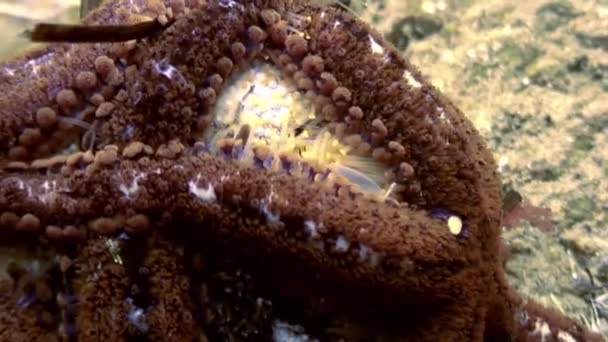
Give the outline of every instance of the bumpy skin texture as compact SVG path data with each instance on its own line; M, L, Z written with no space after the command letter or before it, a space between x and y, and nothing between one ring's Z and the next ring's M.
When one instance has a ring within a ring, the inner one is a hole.
M493 158L471 123L370 27L342 11L295 0L145 1L109 1L83 21L87 24L132 23L161 16L177 19L166 31L141 41L116 44L57 44L1 65L0 74L0 223L3 244L43 248L49 243L57 250L60 271L50 267L47 273L15 272L3 283L0 340L42 339L119 340L144 334L153 340L200 340L205 334L220 339L231 320L210 319L207 311L217 307L203 290L214 286L201 270L199 252L211 260L235 258L252 276L244 282L254 284L278 303L283 301L323 315L340 313L369 330L367 337L388 334L401 341L600 340L578 323L520 299L506 284L500 250L501 201L500 184ZM257 154L249 165L237 162L236 146L228 143L214 153L196 141L228 79L264 55L288 77L298 78L330 118L358 140L359 153L387 164L397 186L397 202L365 197L345 185L311 181L325 170L320 165L294 173L298 161L285 156L278 171L265 169L266 154ZM463 234L453 235L447 227L444 216L433 213L447 211L464 220ZM90 150L58 156L73 141ZM117 243L124 260L117 262L109 242ZM43 298L35 284L45 284L53 299ZM39 316L61 311L60 318L41 320ZM37 298L34 304L23 304L24 293ZM307 40L292 32L291 27L303 32ZM115 238L126 232L128 239Z

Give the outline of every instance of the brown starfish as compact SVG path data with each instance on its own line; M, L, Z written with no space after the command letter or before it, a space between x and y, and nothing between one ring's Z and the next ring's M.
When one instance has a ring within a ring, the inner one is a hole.
M121 43L53 44L0 66L0 163L0 225L3 244L31 254L8 267L11 279L1 282L0 340L206 340L281 340L282 334L304 334L287 323L296 322L321 339L330 341L338 316L350 324L337 334L346 340L479 341L584 341L601 340L576 322L518 297L507 285L502 267L500 182L492 156L471 123L371 28L341 9L298 0L212 0L208 1L112 0L83 20L86 25L133 24L148 20L171 24L161 32L140 40Z

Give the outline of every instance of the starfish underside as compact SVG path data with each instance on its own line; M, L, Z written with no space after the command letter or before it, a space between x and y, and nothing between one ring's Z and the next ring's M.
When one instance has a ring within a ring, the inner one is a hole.
M52 44L0 65L0 237L8 259L7 278L1 281L0 341L68 340L97 341L144 340L314 340L509 341L573 341L600 340L578 323L520 298L506 285L500 239L501 209L500 182L492 155L466 117L435 89L376 32L342 8L296 0L125 1L112 0L84 19L86 25L133 24L153 19L167 24L165 29L140 40L117 43Z

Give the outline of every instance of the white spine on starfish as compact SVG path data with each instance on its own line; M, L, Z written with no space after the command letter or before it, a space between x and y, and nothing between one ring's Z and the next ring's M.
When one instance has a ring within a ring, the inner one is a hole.
M220 6L225 8L234 9L234 8L238 9L242 11L244 10L243 5L238 2L239 1L229 0L220 0L219 3Z
M281 223L280 215L271 212L269 208L270 208L270 204L271 204L275 195L271 184L271 189L269 195L261 201L260 208L259 208L262 214L263 213L266 218L267 222L271 224L276 224Z
M307 335L303 327L298 325L292 325L279 320L275 320L272 327L273 331L273 342L305 342L309 341L314 342L319 340L314 339Z
M201 188L198 186L198 182L200 179L200 174L198 174L195 180L190 180L188 183L189 191L195 196L201 200L205 202L211 202L217 200L216 194L213 186L209 183L207 184L207 188Z
M379 263L381 258L379 254L369 247L365 245L361 244L360 243L359 250L359 262L363 263L364 262L369 262L369 263L372 267L376 267Z
M341 253L347 252L350 246L350 241L346 239L343 235L339 235L336 241L335 246L335 251Z
M128 314L128 319L129 323L138 329L139 331L144 333L148 331L148 326L146 320L145 314L143 309L135 305L132 298L128 297L126 301L131 307Z
M304 229L308 234L308 240L311 246L316 249L320 251L325 251L325 244L323 240L319 231L319 228L322 227L322 223L317 223L312 220L305 220L304 223Z
M40 68L52 62L52 59L55 54L54 52L49 52L37 58L31 60L26 63L25 67L30 69L30 72L34 74L36 76L38 76L38 72ZM68 57L70 56L65 56Z
M46 204L53 201L55 197L54 195L56 192L57 182L55 181L44 181L43 185L42 186L42 192L38 197L39 201L46 205Z
M308 234L310 240L318 239L320 236L317 225L314 221L310 220L306 220L304 223L304 228L305 230Z
M12 182L16 183L16 186L19 190L28 192L27 193L27 197L32 199L32 192L33 194L32 186L28 183L25 182L21 179L17 177L8 177L4 179L3 178L2 186L6 186L6 187L10 186Z
M422 86L420 82L419 82L415 79L410 71L406 70L405 70L403 74L403 78L405 79L407 84L414 88L419 88Z
M146 174L142 172L139 172L131 181L130 185L128 186L124 183L120 184L119 186L119 190L127 199L131 199L133 195L137 193L139 190L139 181L140 181L146 178Z
M174 81L181 81L185 80L185 78L176 67L168 63L167 59L165 58L160 61L161 62L153 61L152 64L153 68L157 73L162 75L168 79Z
M541 341L543 342L547 341L547 338L551 336L551 330L548 323L540 319L537 319L535 323L534 330L529 334L535 336L540 335Z

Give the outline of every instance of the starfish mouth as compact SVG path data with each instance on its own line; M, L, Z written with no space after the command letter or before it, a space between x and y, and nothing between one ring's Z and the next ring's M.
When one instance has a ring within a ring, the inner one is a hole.
M245 166L253 166L273 172L284 171L291 175L322 183L329 187L336 183L344 186L348 185L353 192L363 193L387 199L395 186L385 175L391 169L390 165L374 160L367 145L361 146L361 135L355 134L345 137L345 124L335 122L335 110L331 105L318 101L314 93L297 86L297 82L269 64L256 64L234 78L222 92L211 114L212 119L203 133L202 139L210 152ZM311 80L300 74L300 85L306 87ZM360 112L360 108L351 106L349 112ZM323 117L323 108L329 117ZM343 87L342 92L349 91Z

